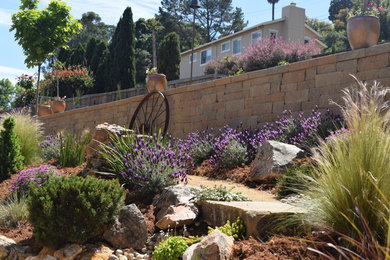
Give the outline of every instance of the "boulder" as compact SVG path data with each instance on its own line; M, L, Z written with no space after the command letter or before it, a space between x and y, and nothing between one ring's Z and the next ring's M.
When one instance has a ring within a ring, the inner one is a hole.
M76 244L69 244L71 245L67 245L63 248L54 252L54 255L57 259L62 260L74 260L76 256L80 254L82 251L82 249L80 245Z
M107 260L109 257L114 251L110 248L103 244L94 245L92 244L87 244L84 248L81 254L80 254L75 258L78 260Z
M166 209L170 206L187 205L193 205L193 203L189 201L194 198L194 194L191 189L199 189L201 188L185 185L180 184L178 185L168 187L162 192L160 196L155 199L154 198L153 204L156 208L158 210Z
M116 248L127 248L142 249L147 241L148 235L146 223L144 217L140 211L134 203L129 205L125 206L120 210L119 215L114 224L110 226L108 230L104 232L103 238Z
M192 224L195 220L199 212L197 208L195 207L191 207L187 205L181 205L177 206L169 206L165 212L165 214L157 221L156 226L161 229L165 229L179 227Z
M281 174L285 172L286 168L292 165L296 159L301 157L304 155L304 151L296 146L275 141L266 141L260 148L254 160L251 164L250 169L249 179L252 181L256 181L261 180L266 177L273 173Z
M18 244L13 240L4 236L0 235L0 259L19 260L25 259L31 256L31 251L30 247L26 246L23 246Z
M191 201L194 197L193 189L199 189L198 187L179 185L171 186L165 189L160 196L153 201L153 205L155 206L157 214L156 215L157 224L155 225L161 229L165 229L170 228L179 227L192 224L198 216L199 211L195 204Z
M227 260L231 258L233 252L234 238L226 235L217 229L212 232L199 243L195 244L188 248L183 255L183 260Z
M13 240L4 236L0 235L0 259L5 259L8 255L12 246L16 245L16 242Z
M100 145L101 143L105 144L109 144L111 141L110 136L114 134L120 136L131 134L135 133L133 130L127 129L115 124L109 124L105 122L96 126L93 134L91 142L87 145L86 152L87 167L85 168L89 170L83 173L88 175L88 172L92 172L96 171L101 170L105 163L99 154L99 151L101 151Z

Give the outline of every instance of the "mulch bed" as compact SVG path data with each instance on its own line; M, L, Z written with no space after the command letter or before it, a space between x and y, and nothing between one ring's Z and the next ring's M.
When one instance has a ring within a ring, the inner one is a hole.
M271 260L288 259L321 259L318 255L308 250L307 247L311 245L306 242L302 241L298 239L292 239L274 236L265 242L260 242L252 238L247 240L239 241L235 241L233 249L233 260L244 259L252 260L263 259Z
M275 185L277 180L280 176L280 174L272 174L268 176L257 182L253 182L249 180L251 166L243 164L234 168L219 168L215 167L207 160L200 165L190 169L189 174L191 175L202 176L214 179L225 180L243 184L251 188L262 190L274 190ZM313 163L313 158L309 157L304 157L296 160L293 166L297 166L297 167Z

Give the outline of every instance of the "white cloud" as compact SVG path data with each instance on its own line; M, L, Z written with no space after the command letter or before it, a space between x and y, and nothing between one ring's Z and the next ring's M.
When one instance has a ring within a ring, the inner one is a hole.
M17 80L15 79L20 76L22 75L20 74L26 74L33 75L37 71L20 69L10 67L2 66L0 64L0 79L7 78L14 84L15 84Z
M12 23L11 18L12 14L16 11L14 11L6 9L0 9L0 25L5 25L10 26Z
M71 13L75 18L79 19L83 13L90 11L97 13L102 19L102 21L108 24L116 25L124 11L127 6L129 6L132 8L133 16L134 21L140 18L152 18L154 14L158 12L158 8L160 5L160 0L145 0L141 1L135 0L118 0L114 1L100 0L64 0L72 9ZM42 0L45 6L51 1L49 0Z

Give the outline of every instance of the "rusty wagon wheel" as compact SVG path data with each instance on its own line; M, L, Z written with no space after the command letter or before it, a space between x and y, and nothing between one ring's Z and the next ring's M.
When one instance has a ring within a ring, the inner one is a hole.
M143 99L136 109L131 120L129 127L138 133L151 135L151 134L159 132L161 130L163 137L167 133L169 121L169 107L168 100L162 92L158 91L153 91L144 97Z

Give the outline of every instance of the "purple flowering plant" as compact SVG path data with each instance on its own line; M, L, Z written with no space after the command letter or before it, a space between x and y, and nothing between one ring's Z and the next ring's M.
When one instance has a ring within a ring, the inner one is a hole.
M165 187L183 182L187 184L187 173L186 171L189 159L189 155L181 151L174 146L171 138L162 136L157 133L152 136L145 136L137 135L133 136L131 142L127 142L126 152L123 156L121 178L125 185L141 194L156 194L162 191Z
M30 168L21 170L17 176L15 182L11 184L10 189L11 192L16 192L19 194L27 194L29 190L30 185L41 186L51 177L59 177L60 175L55 167L48 165L42 165L36 168Z
M291 63L307 59L315 55L320 53L320 49L315 45L315 38L308 43L303 43L290 41L286 41L281 38L275 39L265 38L260 40L256 43L244 48L243 54L232 57L226 57L210 61L205 68L205 74L214 74L216 70L218 73L233 76L240 70L247 72L277 66L280 62Z
M246 163L250 163L255 157L260 146L268 140L275 140L286 143L293 144L308 151L313 146L317 144L319 139L327 137L333 131L341 127L342 120L340 116L332 113L329 109L324 114L316 109L312 110L311 114L305 116L303 112L295 116L291 111L285 110L280 118L272 123L266 123L263 127L254 129L250 128L244 128L242 124L234 128L226 126L219 130L219 134L214 136L212 140L207 142L212 142L212 155L208 158L213 165L217 167L232 167ZM191 147L196 146L201 142L199 134L190 134L187 139L182 141L187 149L182 149L191 156Z
M189 133L185 139L180 139L176 140L175 146L179 148L177 149L184 153L189 155L190 161L190 166L200 165L203 161L210 158L214 153L213 145L216 137L213 132L213 128L207 128L204 130L200 130L193 132Z
M40 145L41 149L41 153L42 159L44 159L46 161L50 160L54 158L58 158L60 153L60 140L58 135L49 135L45 137L45 138L41 143Z

